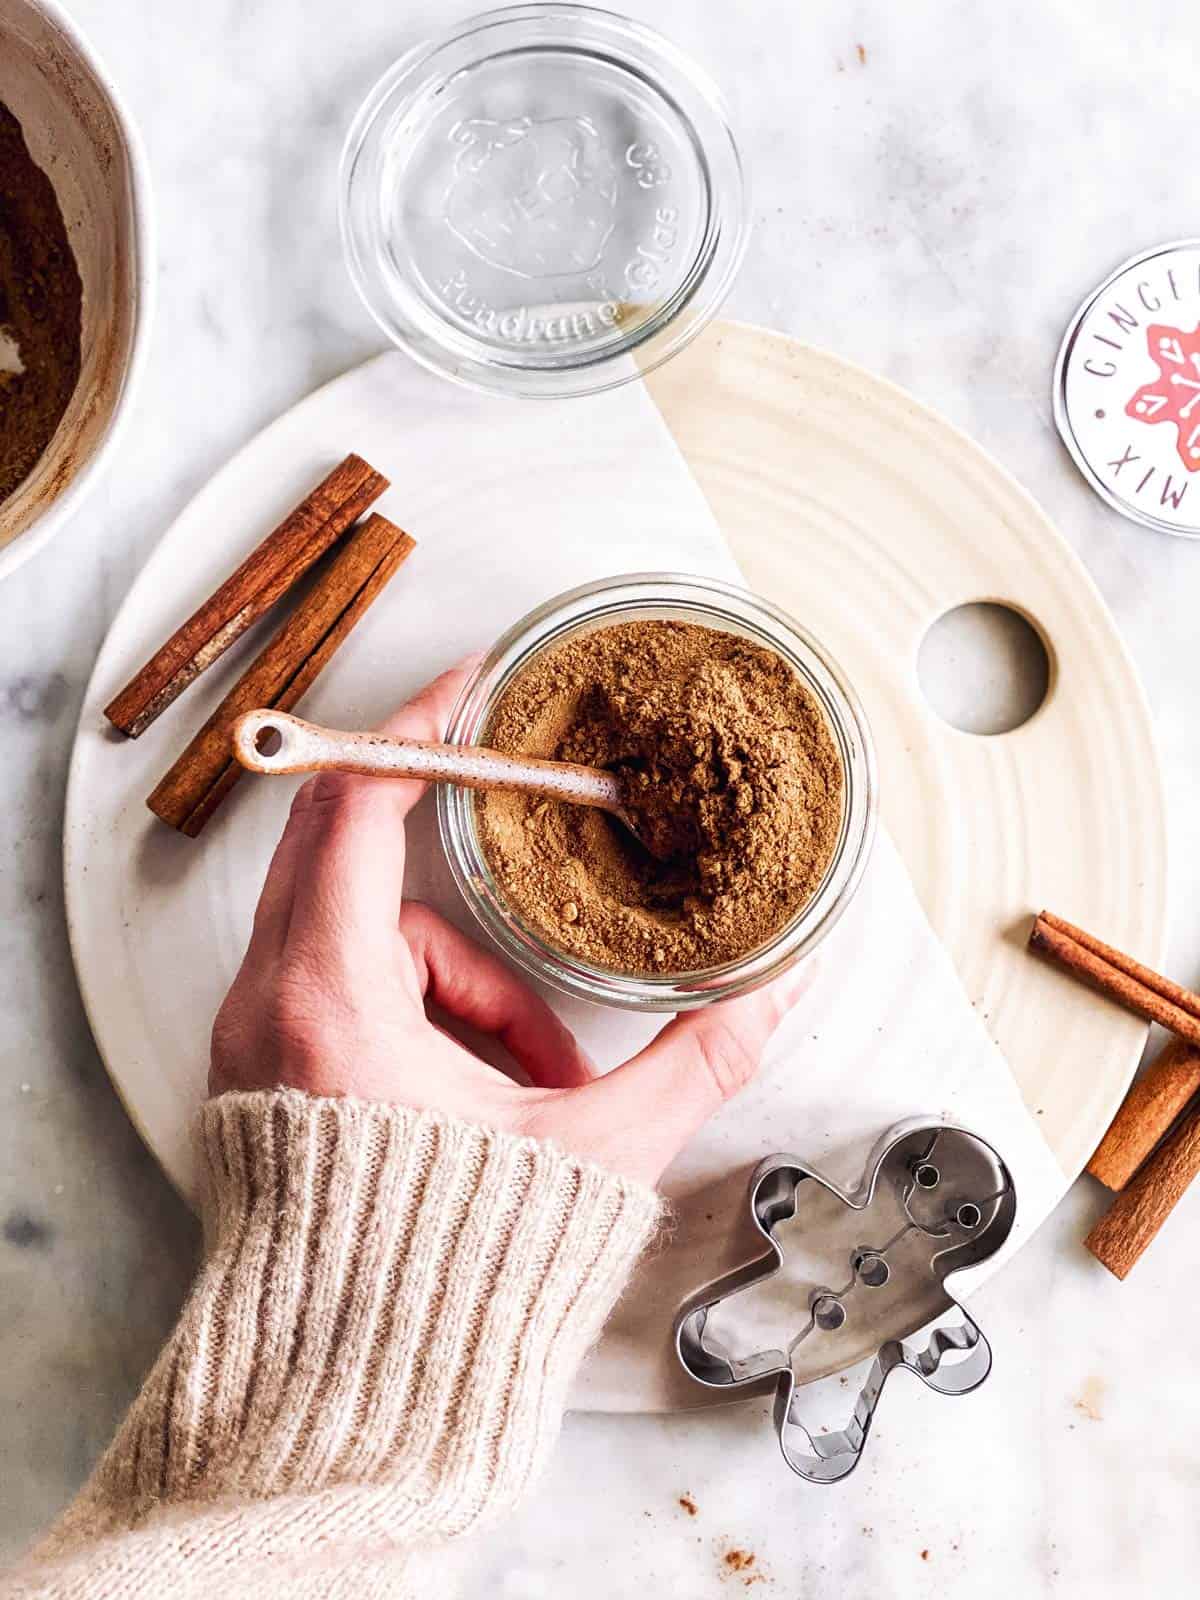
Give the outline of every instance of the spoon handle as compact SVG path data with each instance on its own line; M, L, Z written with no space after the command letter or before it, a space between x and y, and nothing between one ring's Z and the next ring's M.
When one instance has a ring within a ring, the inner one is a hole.
M520 790L571 803L586 805L621 814L621 783L614 774L587 766L514 756L483 746L463 746L389 737L379 733L346 732L317 726L287 713L264 709L243 714L233 728L233 752L240 765L259 774L284 775L307 772L336 771L454 783L471 788Z

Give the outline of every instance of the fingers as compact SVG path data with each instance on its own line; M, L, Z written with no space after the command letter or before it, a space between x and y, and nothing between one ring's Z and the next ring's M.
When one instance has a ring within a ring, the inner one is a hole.
M283 862L291 864L294 877L288 936L307 942L326 942L339 929L393 935L402 891L405 854L404 819L427 785L414 781L328 773L306 783L297 794L281 848ZM388 719L383 730L399 735L427 739L442 738L453 707L478 659L472 656L432 682Z
M379 731L391 736L437 742L443 740L455 705L466 684L481 660L481 655L477 652L467 657L425 686L409 701L386 718ZM428 786L417 780L387 779L388 786L397 796L404 815L412 808ZM360 778L350 782L375 782L380 781Z
M290 923L300 831L292 826L290 820L274 850L255 911L247 959L278 956L283 949Z
M644 1050L586 1089L595 1133L602 1146L597 1160L652 1184L700 1126L752 1078L774 1029L811 981L811 963L806 963L748 995L676 1017Z
M596 1071L572 1034L551 1009L497 957L489 954L424 904L409 901L400 912L400 929L410 949L422 992L454 1017L499 1039L537 1087L566 1088L589 1083Z

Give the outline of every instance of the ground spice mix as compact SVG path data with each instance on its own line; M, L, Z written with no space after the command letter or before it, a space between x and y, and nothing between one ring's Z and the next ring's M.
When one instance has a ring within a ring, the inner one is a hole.
M0 103L0 504L27 478L54 433L78 380L81 361L81 283L52 184L31 158L17 119ZM21 370L11 371L13 349Z
M505 692L485 728L485 742L503 750L603 767L623 776L643 846L616 820L597 810L493 791L476 800L482 845L494 874L519 915L552 943L596 965L638 975L708 969L741 958L776 934L815 892L832 857L842 818L843 772L833 739L814 698L782 656L735 635L688 623L642 620L603 628L551 648L529 665Z

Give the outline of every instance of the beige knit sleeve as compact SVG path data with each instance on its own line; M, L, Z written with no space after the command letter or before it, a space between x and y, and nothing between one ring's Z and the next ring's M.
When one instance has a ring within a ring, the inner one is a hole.
M575 1160L550 1145L399 1107L280 1092L223 1096L203 1110L201 1134L209 1183L205 1264L175 1332L94 1477L9 1592L60 1596L225 1594L234 1581L239 1595L388 1594L418 1592L404 1576L411 1547L461 1533L514 1503L539 1468L556 1433L569 1381L656 1224L660 1205L654 1193Z

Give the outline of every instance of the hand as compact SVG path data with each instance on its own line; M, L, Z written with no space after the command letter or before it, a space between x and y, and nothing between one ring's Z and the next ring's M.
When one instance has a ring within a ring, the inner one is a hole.
M557 1015L502 962L419 902L402 903L406 816L426 787L413 781L324 774L301 788L267 874L245 959L213 1026L210 1093L290 1087L321 1096L353 1096L433 1110L520 1135L553 1140L567 1152L651 1185L697 1128L752 1076L773 1029L808 980L796 969L753 994L687 1014L668 1024L643 1051L602 1077ZM441 676L388 721L385 732L420 739L442 739L452 707L474 664L470 661ZM500 1040L530 1081L522 1085L487 1064L426 1019L426 1003Z

